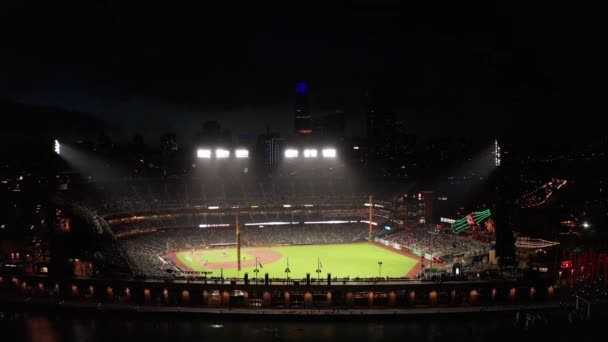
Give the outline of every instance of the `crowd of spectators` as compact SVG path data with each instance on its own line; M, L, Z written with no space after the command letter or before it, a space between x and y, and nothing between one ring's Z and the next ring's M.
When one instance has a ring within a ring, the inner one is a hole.
M275 179L271 181L249 181L234 179L229 182L218 180L198 180L194 181L182 180L169 181L165 180L127 181L109 184L105 184L103 188L97 189L95 199L89 198L88 206L95 208L104 215L141 212L172 208L194 207L198 205L204 205L231 202L245 204L253 204L264 205L270 203L287 203L294 201L334 202L338 200L363 199L369 195L369 189L360 185L352 183L347 179L306 180L284 179Z
M193 248L205 248L215 245L232 244L236 242L234 227L185 228L175 227L173 228L160 228L150 229L118 239L120 246L127 256L130 266L135 274L156 277L167 276L166 269L175 267L167 256L171 252ZM357 223L327 224L243 226L241 230L241 242L243 246L291 245L312 244L337 244L367 241L369 232L367 224ZM400 244L404 247L430 254L439 259L450 262L455 258L469 257L487 254L489 246L476 240L447 233L438 233L426 226L402 230L387 236L386 231L379 229L374 230L374 237L379 236L388 241Z
M168 277L167 269L174 268L172 260L166 256L173 251L186 250L192 248L206 248L214 245L235 244L235 228L215 227L213 228L177 228L159 229L119 239L118 243L127 256L131 268L136 276L161 277ZM364 224L359 223L355 224L323 224L272 226L246 226L241 229L241 241L243 246L292 245L311 244L336 244L366 241L368 237L368 227Z
M218 179L165 179L127 180L99 185L79 193L73 193L71 206L99 232L107 232L117 243L131 269L137 274L146 274L158 276L168 267L173 267L168 259L162 257L167 251L235 242L235 215L228 210L210 211L211 207L232 208L236 205L243 209L239 215L239 221L242 226L242 243L246 246L254 246L288 244L318 244L358 242L368 240L368 208L364 206L367 201L371 189L350 179L301 179L285 178L261 180L233 179L229 181ZM478 245L453 237L434 236L423 231L412 236L412 231L404 231L397 234L388 235L388 239L423 251L441 255L464 253L476 253L484 249ZM374 211L373 221L380 227L389 220L390 212L390 203L385 203ZM395 191L391 187L373 185L375 198L391 198L387 195ZM348 223L318 224L317 221L348 221ZM376 236L388 233L378 228ZM118 264L120 260L109 260L108 264ZM110 259L109 253L103 253L103 258ZM304 209L305 203L312 207Z
M106 220L101 216L100 216L96 210L80 202L76 201L69 200L61 196L56 196L53 200L56 205L61 208L70 212L70 214L74 215L78 217L83 220L86 224L100 234L107 233L111 235L113 234Z
M402 246L430 254L445 261L449 261L456 257L469 257L487 254L489 250L489 245L466 237L462 237L446 232L438 232L431 228L427 227L417 227L415 228L407 229L388 235L384 236L384 239L394 243L402 244Z

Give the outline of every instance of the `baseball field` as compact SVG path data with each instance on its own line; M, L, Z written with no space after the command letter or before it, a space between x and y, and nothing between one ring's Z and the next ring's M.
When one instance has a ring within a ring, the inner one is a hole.
M289 278L304 279L309 272L312 278L317 278L317 269L321 270L319 278L326 278L328 272L334 277L342 278L347 277L398 277L413 276L416 272L417 259L403 254L396 251L369 243L357 243L353 244L321 245L284 246L270 247L246 248L241 249L241 273L237 273L237 248L217 248L186 250L171 254L172 257L182 269L193 271L205 271L212 272L209 277L219 277L223 272L223 277L243 277L246 271L251 279L256 277L255 269L258 268L258 277L263 277L266 272L272 278L286 278L286 268L290 269Z

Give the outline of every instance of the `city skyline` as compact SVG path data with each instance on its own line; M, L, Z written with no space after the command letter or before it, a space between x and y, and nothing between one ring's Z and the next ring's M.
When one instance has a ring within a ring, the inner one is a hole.
M446 135L503 136L513 133L535 142L550 138L564 141L601 133L601 128L588 122L593 119L594 90L588 88L594 54L577 54L577 49L592 39L592 31L581 25L566 35L557 18L570 13L568 9L554 6L551 13L545 13L541 4L503 5L452 4L439 10L419 5L404 5L393 2L356 1L345 6L329 5L322 8L285 4L269 12L257 7L240 9L194 7L169 9L151 4L142 9L130 5L84 4L69 9L56 4L35 13L27 5L10 4L2 27L8 35L0 65L0 96L20 102L88 113L126 131L158 136L168 129L183 137L206 120L218 120L235 132L261 133L268 123L284 134L293 128L293 90L297 82L308 82L312 116L320 116L338 109L344 111L353 136L363 136L365 124L365 94L371 89L381 89L399 121L403 121L408 131L422 138ZM578 118L567 123L556 118L573 114ZM32 30L29 24L43 26L46 30ZM71 16L78 9L87 15ZM71 27L79 27L75 35Z

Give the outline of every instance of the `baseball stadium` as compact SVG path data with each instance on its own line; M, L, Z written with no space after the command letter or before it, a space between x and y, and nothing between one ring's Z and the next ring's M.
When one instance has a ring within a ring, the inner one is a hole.
M11 268L4 279L13 279L31 297L52 296L103 303L144 304L206 308L357 308L398 308L482 304L511 304L536 298L550 299L556 291L546 279L524 284L514 277L499 276L494 245L496 239L492 209L474 211L460 218L438 223L436 194L405 180L378 180L362 177L328 157L312 163L305 158L297 160L296 149L285 149L285 156L292 156L271 176L251 175L248 162L240 160L205 160L210 152L198 151L199 166L190 174L177 177L100 177L94 183L70 174L71 180L60 183L52 198L54 230L49 251L53 258L46 258L44 252L34 255L33 266L19 275ZM75 160L76 153L62 146L62 158ZM335 150L323 149L323 155L335 156ZM218 157L228 150L216 149Z
M110 199L96 209L96 218L115 242L115 248L119 248L129 270L136 276L150 278L195 277L216 278L260 278L302 280L308 278L362 279L382 278L413 279L420 275L422 270L435 262L435 268L444 268L458 257L462 260L487 257L489 245L469 237L464 237L424 224L424 201L415 193L407 203L399 203L390 197L357 194L347 182L333 179L327 184L291 181L283 183L275 182L270 189L259 183L255 189L246 189L244 184L221 184L222 199L203 200L208 197L205 193L194 194L193 187L181 183L132 183L128 186L117 186L103 195ZM162 193L177 194L177 189L170 189L170 185L188 190L180 199L174 198L154 208L149 207ZM214 184L203 183L200 189L210 189ZM270 197L273 191L282 195L280 199ZM289 190L298 192L288 197ZM316 196L311 196L305 191L314 192ZM355 196L344 196L354 192ZM192 203L185 203L187 197Z

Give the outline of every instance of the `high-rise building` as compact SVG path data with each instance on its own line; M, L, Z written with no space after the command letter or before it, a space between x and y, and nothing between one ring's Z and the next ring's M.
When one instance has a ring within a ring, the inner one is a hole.
M273 137L265 141L265 146L266 164L270 167L274 167L280 164L282 158L283 144L283 139L279 137Z
M396 117L394 113L372 107L368 110L367 125L367 130L368 144L370 152L370 157L377 159L390 159L394 157L395 148L394 139L394 130L396 121Z
M210 120L203 122L202 129L199 133L197 139L197 143L200 145L228 145L232 144L232 132L228 130L222 131L221 126L217 121Z
M424 215L425 223L430 224L435 224L439 222L439 217L437 207L437 195L432 191L422 191L419 196L419 200L423 201L424 205Z
M315 135L319 137L331 139L331 141L335 141L344 139L345 131L345 113L341 110L337 110L333 113L324 115L321 119L313 121L314 125L313 129Z
M168 133L163 134L160 139L160 143L161 153L164 155L168 155L174 153L178 150L178 147L175 133L171 133L167 132Z
M267 170L272 169L278 166L282 160L283 148L284 142L279 133L271 132L269 128L267 128L267 132L258 136L258 139L256 148L256 152L259 161L263 162L263 168Z
M512 209L514 205L515 196L514 191L515 187L513 177L507 176L513 172L510 170L513 166L510 162L509 158L503 158L509 154L505 154L501 159L500 166L496 166L495 172L498 183L496 189L497 193L496 204L496 209L494 215L496 242L496 255L499 259L499 263L505 265L512 265L515 261L515 238L513 233L512 216ZM502 145L501 150L505 147Z
M369 152L369 158L374 159L392 159L394 156L394 133L396 121L396 114L390 110L390 106L387 102L383 90L376 90L366 93L367 111L367 136Z
M306 83L301 82L296 84L295 99L294 123L295 133L299 135L304 135L313 133L313 124L310 111L310 107L308 99L308 87Z
M171 167L171 165L174 161L175 156L178 150L178 146L175 133L167 132L161 136L160 140L161 158L163 176L168 176L168 171Z

